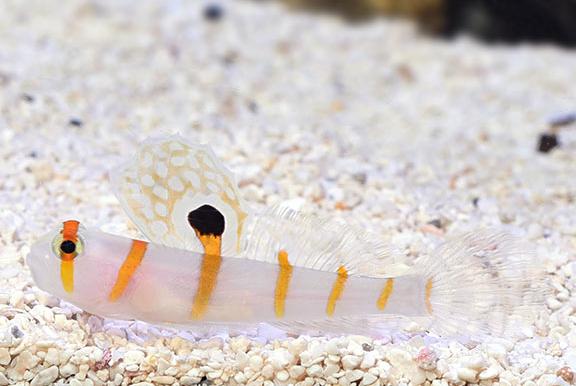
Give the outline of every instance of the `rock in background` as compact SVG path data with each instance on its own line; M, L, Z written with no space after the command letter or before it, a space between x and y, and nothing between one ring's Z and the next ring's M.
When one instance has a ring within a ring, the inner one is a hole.
M450 37L462 33L471 34L486 41L495 42L550 42L565 46L576 46L576 0L553 0L549 1L537 0L509 1L485 0L284 0L285 2L297 7L318 10L327 10L341 14L350 19L354 20L381 15L388 15L404 17L416 20L423 29L434 34Z

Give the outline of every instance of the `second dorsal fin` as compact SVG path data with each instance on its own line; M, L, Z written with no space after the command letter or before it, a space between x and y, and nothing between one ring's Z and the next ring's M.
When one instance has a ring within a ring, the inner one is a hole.
M337 272L343 266L346 270L347 274L354 275L386 277L394 275L406 268L398 258L399 255L391 250L382 243L375 241L375 237L350 226L343 222L300 213L284 207L276 206L262 213L251 216L247 221L242 248L242 257L276 263L279 251L285 251L288 255L288 259L291 265L333 272Z

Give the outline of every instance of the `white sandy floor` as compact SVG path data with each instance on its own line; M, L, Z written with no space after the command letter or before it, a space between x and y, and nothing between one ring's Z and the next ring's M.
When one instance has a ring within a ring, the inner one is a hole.
M576 369L576 261L576 126L560 132L561 147L546 155L535 151L538 138L552 116L576 110L576 53L545 46L489 47L464 39L449 43L421 37L407 24L382 20L352 27L331 18L292 13L275 4L224 2L225 16L218 22L204 21L201 1L19 1L5 0L0 15L0 385L87 385L154 384L191 385L196 383L270 385L466 384L535 385L566 384ZM34 240L69 216L104 230L127 235L137 234L111 192L106 172L136 149L135 141L154 133L178 131L193 141L210 143L236 174L247 201L261 205L287 201L305 211L342 217L374 231L412 259L428 252L447 237L485 226L500 226L533 242L541 268L549 273L551 295L534 327L525 330L517 342L495 338L467 345L399 331L381 342L359 337L278 339L266 341L274 331L259 331L260 336L195 340L191 333L175 333L139 323L119 324L80 312L35 288L23 260ZM441 229L427 223L439 219Z

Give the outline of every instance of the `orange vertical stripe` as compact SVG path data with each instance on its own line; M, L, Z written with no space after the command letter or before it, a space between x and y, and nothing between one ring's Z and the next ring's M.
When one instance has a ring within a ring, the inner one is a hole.
M433 283L432 279L429 279L426 284L425 297L426 306L429 313L432 313L431 294L432 292Z
M377 305L378 309L382 311L385 308L390 296L391 296L393 289L394 283L394 279L390 278L386 280L386 284L379 297L377 301Z
M335 310L336 303L341 296L345 286L348 276L347 270L342 265L337 272L338 274L329 297L326 310L327 315L332 316Z
M221 255L221 236L209 234L207 235L201 235L197 232L198 237L204 247L204 252L198 286L194 299L191 314L192 320L198 320L202 318L206 311L212 294L217 282L217 278L220 268L222 260Z
M75 254L71 254L60 252L61 262L60 273L62 286L67 293L72 293L74 288L74 262ZM79 227L79 222L75 220L68 220L63 223L63 228L61 231L62 237L62 241L68 240L77 243L79 239L77 235Z
M121 297L129 283L135 271L141 263L146 251L148 243L140 240L132 240L132 244L130 250L118 272L116 281L108 297L109 301L114 302L118 300Z
M288 255L286 251L282 250L278 254L279 272L277 280L274 298L274 302L275 314L277 318L283 317L285 312L285 302L291 277L292 276L293 268L290 264L288 260Z

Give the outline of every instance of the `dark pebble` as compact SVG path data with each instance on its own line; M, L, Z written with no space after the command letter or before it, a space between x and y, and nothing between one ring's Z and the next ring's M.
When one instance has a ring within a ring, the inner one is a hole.
M224 10L221 5L214 3L210 4L208 4L204 9L204 18L210 21L219 21L224 15Z
M539 139L538 150L539 152L546 153L550 152L553 149L560 145L559 144L557 137L555 134L541 134Z
M25 335L24 334L18 327L19 326L13 325L10 330L13 337L17 339L21 338Z
M252 100L248 102L248 108L251 112L255 114L258 113L259 107L257 103L254 101Z
M576 122L576 113L571 113L567 114L561 115L555 117L551 119L549 123L551 127L556 127L556 128L569 125L575 122Z
M22 97L23 100L29 103L33 103L35 100L34 96L33 96L29 94L23 94Z
M363 343L362 346L363 350L367 352L373 351L373 346L367 343Z
M433 225L435 227L439 229L442 229L442 223L440 219L435 219L430 221L429 220L428 224Z
M69 125L77 127L82 127L83 125L83 121L77 118L71 118L69 121Z
M227 66L230 66L234 64L238 61L239 56L237 52L233 51L229 51L231 52L227 52L222 58L222 63Z
M367 174L363 172L359 172L354 174L353 173L353 178L359 183L363 185L365 185L367 181Z

